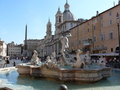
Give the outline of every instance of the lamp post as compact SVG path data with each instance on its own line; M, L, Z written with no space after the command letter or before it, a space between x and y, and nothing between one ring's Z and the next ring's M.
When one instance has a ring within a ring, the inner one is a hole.
M117 13L116 16L117 25L118 29L118 34L119 46L119 61L120 59L120 31L119 26L120 20L119 13Z

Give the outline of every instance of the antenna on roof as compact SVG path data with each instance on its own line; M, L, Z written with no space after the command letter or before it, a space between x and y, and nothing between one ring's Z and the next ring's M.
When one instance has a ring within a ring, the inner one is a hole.
M115 0L113 3L113 6L115 6Z

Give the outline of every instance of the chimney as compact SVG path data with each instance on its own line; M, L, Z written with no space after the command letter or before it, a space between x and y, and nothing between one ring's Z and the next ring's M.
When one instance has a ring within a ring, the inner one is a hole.
M96 11L96 17L99 13L99 11Z

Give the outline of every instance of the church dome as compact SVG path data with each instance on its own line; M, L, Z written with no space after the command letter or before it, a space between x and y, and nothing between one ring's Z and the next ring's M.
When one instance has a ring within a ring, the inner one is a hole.
M65 21L69 21L74 20L72 21L76 20L73 14L69 11L64 11L63 14L63 20Z
M76 20L74 15L71 13L69 9L70 5L66 2L66 4L64 6L65 9L63 13L63 21L69 21L74 20L72 21Z

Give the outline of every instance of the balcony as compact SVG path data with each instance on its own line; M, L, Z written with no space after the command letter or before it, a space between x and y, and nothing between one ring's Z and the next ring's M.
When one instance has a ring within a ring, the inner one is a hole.
M102 50L107 50L107 47L102 47Z
M89 47L85 47L81 49L83 50L81 51L85 52L90 51L90 48Z
M107 47L96 47L98 48L93 48L93 51L102 50L107 50Z
M83 44L84 46L88 46L92 44L92 39L87 39L89 40L84 40Z

